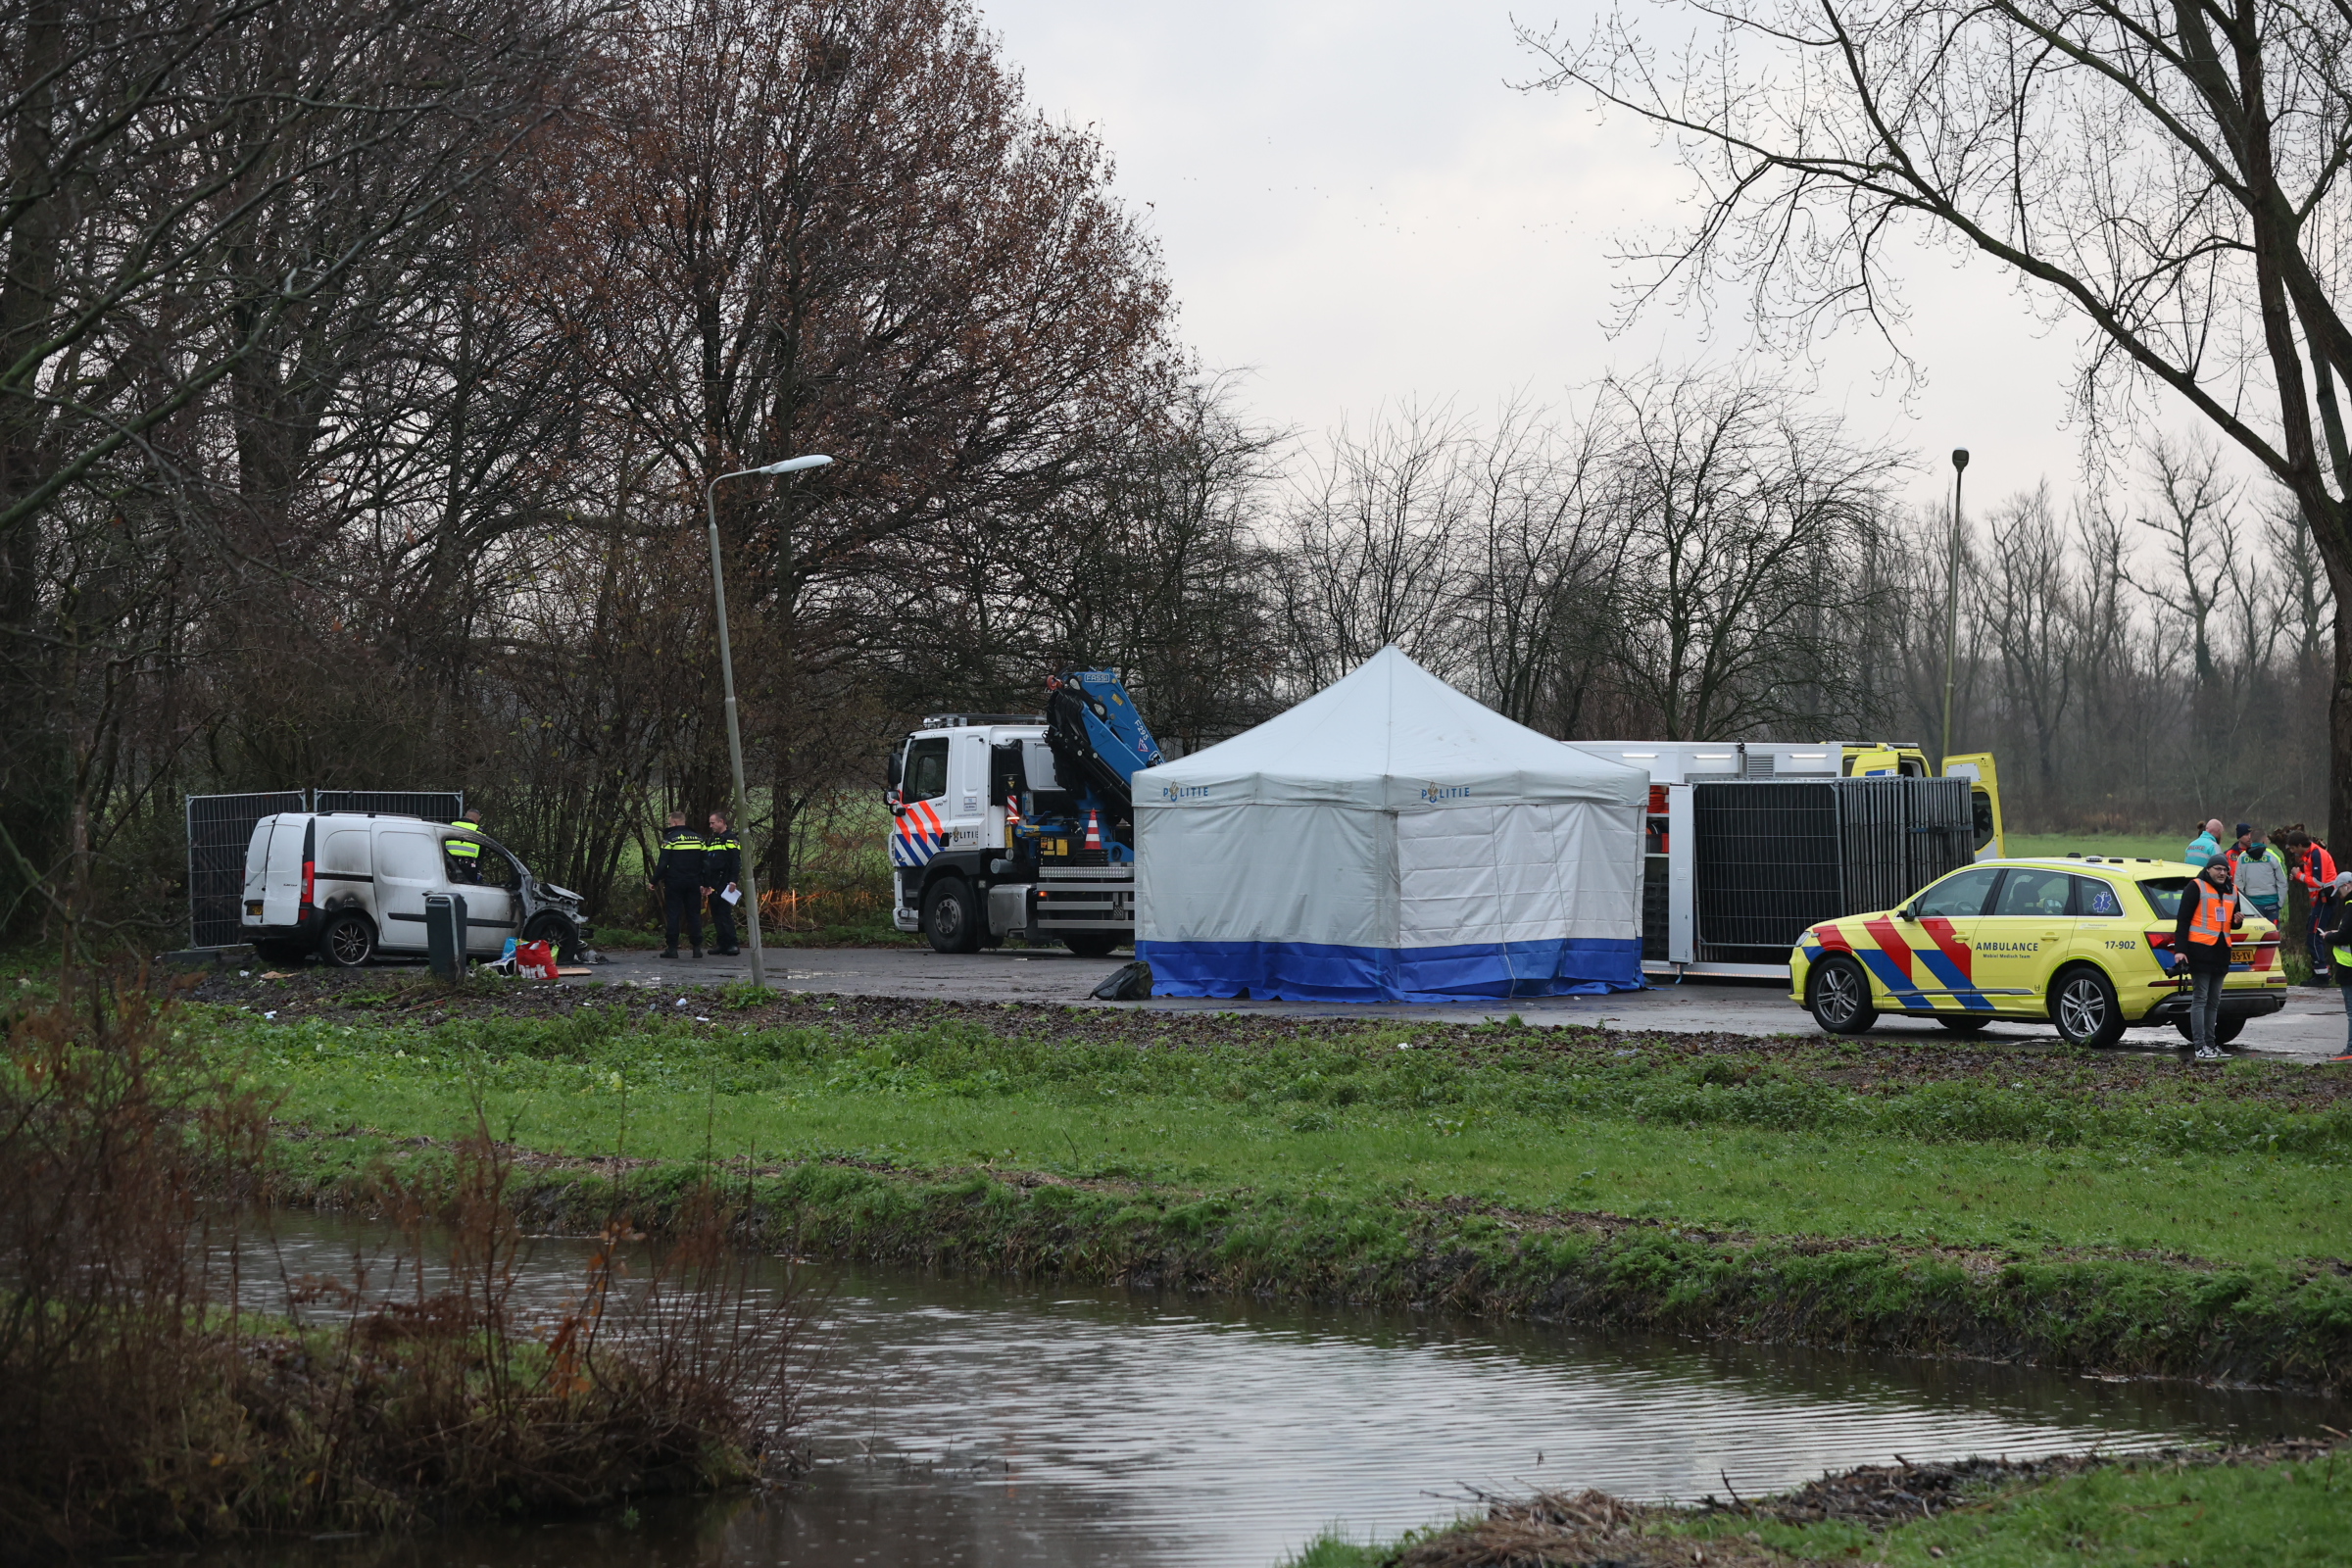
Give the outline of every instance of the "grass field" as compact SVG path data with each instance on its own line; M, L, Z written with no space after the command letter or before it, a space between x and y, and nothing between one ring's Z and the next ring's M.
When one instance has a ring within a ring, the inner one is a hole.
M561 1020L487 1019L431 1026L237 1020L223 1033L287 1092L286 1114L305 1123L449 1139L464 1133L478 1102L513 1141L552 1153L691 1159L706 1151L784 1161L861 1158L926 1170L976 1167L1213 1190L1277 1187L1365 1201L1470 1200L1518 1212L1589 1211L1768 1234L1882 1237L1942 1246L2155 1251L2226 1262L2278 1262L2337 1252L2350 1227L2352 1111L2271 1102L2308 1070L2247 1061L2225 1076L2156 1073L2127 1085L2040 1060L2005 1080L1991 1053L1929 1046L1685 1054L1671 1039L1506 1031L1465 1040L1396 1024L1345 1040L1288 1039L1158 1049L1147 1038L1093 1043L1008 1038L965 1022L847 1035L825 1027L820 1003L786 1009L786 1019L695 1021L664 1001L651 1012L591 1007ZM1936 1058L1984 1068L1944 1077Z
M2004 847L2011 857L2063 856L2075 851L2086 856L2144 857L2166 860L2178 860L2185 851L2190 835L2111 834L2107 833L2027 833L2009 832L2004 834Z

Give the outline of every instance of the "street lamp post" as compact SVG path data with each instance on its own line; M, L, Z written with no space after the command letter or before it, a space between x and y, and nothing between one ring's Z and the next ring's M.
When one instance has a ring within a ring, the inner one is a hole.
M719 652L721 659L725 713L732 767L734 828L748 838L749 815L736 693L734 685L719 529L715 509L715 487L722 480L740 477L784 474L831 465L831 456L809 454L753 469L720 474L709 481L706 494ZM760 907L753 866L757 857L747 848L742 857L740 883L746 906L751 949L751 976L754 986L765 986L765 972L760 935Z
M1956 664L1957 587L1961 543L1962 479L1971 456L1966 449L1955 449L1951 456L1955 473L1954 502L1947 571L1947 659L1939 768L1948 767Z

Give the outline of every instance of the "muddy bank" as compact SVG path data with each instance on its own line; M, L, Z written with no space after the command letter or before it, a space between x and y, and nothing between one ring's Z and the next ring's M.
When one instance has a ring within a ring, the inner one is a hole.
M2199 1476L2231 1482L2186 1524L2202 1524L2212 1508L2245 1507L2243 1472L2271 1472L2294 1478L2298 1466L2327 1468L2301 1483L2323 1513L2331 1506L2332 1451L2327 1445L2288 1442L2225 1449L2171 1449L2125 1458L2064 1454L2031 1461L1975 1458L1952 1463L1864 1467L1825 1477L1791 1493L1764 1498L1710 1498L1694 1508L1631 1503L1599 1492L1485 1499L1484 1514L1388 1549L1363 1550L1358 1561L1386 1568L1544 1568L1605 1563L1615 1568L1785 1568L1792 1560L1882 1564L1886 1546L1899 1558L1947 1556L1941 1545L1898 1538L1922 1534L1919 1526L1961 1512L1982 1517L1971 1533L1983 1540L2012 1523L1999 1515L2038 1491L2107 1471L2145 1483L2175 1481L2187 1490L2177 1502L2192 1506ZM2189 1561L2199 1543L2182 1542Z

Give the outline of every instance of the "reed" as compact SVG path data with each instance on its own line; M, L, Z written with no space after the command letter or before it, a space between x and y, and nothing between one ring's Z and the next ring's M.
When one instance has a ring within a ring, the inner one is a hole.
M789 1462L805 1314L792 1290L760 1291L727 1237L737 1218L726 1195L708 1181L665 1193L662 1240L647 1246L618 1189L570 1300L535 1311L515 1292L525 1247L508 1157L481 1121L428 1173L373 1172L354 1189L393 1223L390 1245L354 1250L349 1268L294 1278L276 1261L264 1206L274 1099L208 1069L173 1005L135 975L69 974L56 998L11 1016L0 1099L0 1557L73 1553L122 1544L200 1541L250 1532L368 1530L474 1514L593 1506L636 1495L742 1484Z

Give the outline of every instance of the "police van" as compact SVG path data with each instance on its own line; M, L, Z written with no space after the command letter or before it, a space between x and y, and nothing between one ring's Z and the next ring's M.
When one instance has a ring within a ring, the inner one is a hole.
M407 815L353 812L283 812L261 818L248 844L241 907L241 932L264 956L294 962L315 952L328 964L355 968L377 956L421 957L426 952L425 897L452 893L465 899L467 955L496 958L509 938L551 941L564 959L576 956L587 933L581 894L539 880L510 852L468 824L441 824Z

